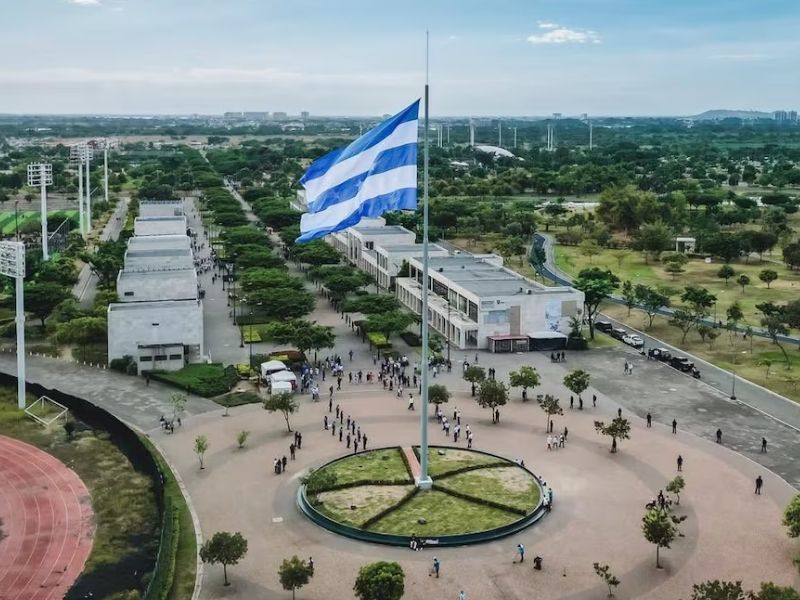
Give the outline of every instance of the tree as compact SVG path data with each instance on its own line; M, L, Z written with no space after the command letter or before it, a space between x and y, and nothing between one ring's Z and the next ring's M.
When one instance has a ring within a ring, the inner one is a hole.
M471 395L474 397L476 385L484 381L486 377L486 373L485 369L476 365L472 365L464 370L463 377L464 379L472 384Z
M792 270L800 265L800 242L795 242L786 245L783 249L782 253L785 264Z
M637 240L638 244L645 253L645 261L649 264L649 255L656 254L670 247L673 242L673 238L671 229L661 221L656 222L643 224L639 229L637 235Z
M617 261L618 265L618 270L621 270L623 264L631 254L628 250L615 250L610 253L613 258Z
M338 264L342 258L333 247L321 240L315 240L305 244L297 244L292 247L292 255L294 259L300 262L316 266Z
M40 283L31 282L24 285L24 297L25 309L31 313L40 320L42 331L45 329L45 320L52 312L58 304L71 297L70 291L59 284L46 282Z
M195 438L194 445L194 451L198 457L201 471L204 469L204 456L209 447L209 443L207 437L203 435L201 435Z
M613 590L620 584L620 580L611 573L609 564L601 566L598 562L593 563L594 572L601 578L608 588L608 597L610 598L614 596Z
M763 316L761 320L761 324L766 330L773 343L780 349L784 357L787 369L791 369L791 362L789 357L779 339L780 336L785 336L789 334L789 329L786 324L786 307L776 305L771 302L757 304L755 307Z
M541 378L535 368L530 366L522 366L517 370L510 373L509 378L511 387L523 387L523 394L527 395L527 389L537 387L541 382Z
M778 278L778 274L776 271L769 269L764 269L759 274L759 279L766 284L769 289L772 282Z
M90 317L77 317L67 322L58 324L54 337L55 343L64 344L77 343L81 348L84 361L85 355L86 345L93 342L101 342L107 340L107 322L105 318L99 317Z
M396 296L385 294L367 294L349 298L342 304L341 308L342 312L351 313L360 313L366 315L378 314L396 311L400 309L400 304Z
M654 318L662 308L669 306L671 302L669 296L652 287L641 284L637 284L635 288L635 299L647 315L649 320L648 324L648 328L652 327Z
M661 568L660 561L660 549L669 547L679 533L672 518L664 511L655 508L647 511L643 518L643 530L644 536L647 541L656 545L656 564L657 568Z
M305 289L294 289L290 287L273 287L253 290L247 294L246 303L268 318L277 320L301 318L307 315L313 311L315 303L314 295Z
M353 588L356 596L360 600L400 600L404 593L404 572L401 566L395 562L379 561L361 567Z
M99 244L94 253L90 254L86 253L82 257L85 262L89 263L91 271L98 277L100 287L113 287L118 273L123 266L126 247L125 242L115 241L106 241Z
M441 404L449 402L450 394L445 385L437 384L428 386L428 399L430 403L436 405L437 407Z
M701 583L693 586L692 600L800 600L800 593L795 588L778 586L770 582L762 582L759 592L745 591L742 587L741 581L729 582L715 580Z
M744 314L741 307L740 303L736 301L726 309L726 317L727 321L735 326L744 318Z
M293 600L294 600L296 590L307 584L314 575L314 569L313 564L310 564L294 555L291 559L284 559L278 571L279 579L283 589L291 591Z
M559 399L547 393L543 398L539 398L538 401L540 408L545 412L547 420L546 421L546 432L550 432L550 423L553 415L563 415L563 411L559 404Z
M265 410L271 412L281 412L286 422L288 432L292 432L289 421L289 416L299 410L299 404L292 394L288 392L282 392L273 395L265 400L263 405Z
M684 307L674 310L670 324L679 328L683 333L682 339L681 343L685 343L686 336L691 329L696 326L708 315L710 308L716 301L716 297L704 288L693 286L687 286L681 296Z
M800 494L796 494L792 499L787 506L784 512L782 524L788 528L788 535L793 538L800 537Z
M626 280L622 286L622 297L628 310L627 314L630 316L632 308L636 306L637 298L634 286L630 280Z
M224 585L228 587L229 583L227 577L227 566L232 565L236 565L246 555L248 548L248 544L246 539L238 532L232 534L228 532L218 532L213 535L211 539L206 541L202 546L199 553L202 561L209 564L222 564L224 577Z
M243 430L238 433L236 438L239 449L243 448L251 432L246 430Z
M319 325L315 322L299 319L293 319L286 321L269 323L264 329L266 338L279 344L292 345L304 353L310 350L317 350L334 347L335 339L333 328L329 326Z
M608 436L612 438L612 445L611 452L616 454L618 445L616 440L630 439L630 432L631 428L628 420L621 417L614 418L607 426L604 421L595 421L594 424L595 429L599 434Z
M680 494L685 487L685 482L684 478L680 475L679 475L666 484L666 491L670 493L674 493L676 496L676 504L679 505L680 503Z
M737 279L737 284L741 286L742 290L743 294L746 286L750 284L750 277L745 274L741 274Z
M245 270L241 275L239 279L239 286L243 293L248 294L254 292L276 288L288 288L298 290L304 289L305 284L303 280L298 277L291 276L284 269L256 267Z
M563 379L563 383L566 387L580 398L581 394L589 387L590 375L589 373L581 369L577 369L568 373Z
M367 319L365 325L367 331L373 331L385 335L387 342L393 334L402 332L414 322L414 317L403 311L398 310L390 312L370 315Z
M505 405L508 400L508 389L504 383L490 379L481 381L478 392L477 403L483 408L489 408L492 412L492 422L496 424L495 409L499 406Z
M684 266L680 262L674 261L670 261L665 263L664 270L672 276L672 280L674 281L677 275L681 274L685 272Z
M717 277L725 280L726 288L728 285L729 279L734 276L736 272L731 265L727 264L721 266L717 273Z
M594 320L600 304L604 300L609 297L618 286L620 282L619 278L609 270L604 271L596 267L580 271L577 277L573 282L573 286L584 293L584 302L585 314L589 324L590 334L590 338L594 340Z
M718 234L710 237L703 242L703 249L707 252L722 259L725 263L729 263L734 259L739 257L742 251L742 246L741 241L737 236L730 234Z
M168 401L172 410L173 420L180 420L183 416L185 412L185 408L188 401L188 397L186 394L179 392L175 392L170 395Z
M526 247L522 238L518 236L512 236L500 243L497 248L498 252L505 258L516 256L520 257L520 265L522 261L521 258L526 252Z
M594 239L590 238L586 238L580 243L579 247L579 251L581 255L587 257L591 265L593 257L601 253L601 249L598 244Z

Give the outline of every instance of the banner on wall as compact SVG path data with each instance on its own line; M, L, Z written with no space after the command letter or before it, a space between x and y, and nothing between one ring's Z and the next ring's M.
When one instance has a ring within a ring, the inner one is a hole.
M558 331L559 329L562 317L561 306L561 300L548 300L545 305L545 324L547 329L553 331Z

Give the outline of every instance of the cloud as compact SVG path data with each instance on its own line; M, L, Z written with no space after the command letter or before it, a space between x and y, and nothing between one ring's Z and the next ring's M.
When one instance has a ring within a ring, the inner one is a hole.
M101 4L100 0L66 0L70 4L82 6L100 5Z
M766 60L771 57L767 54L763 53L735 53L731 54L724 54L714 55L710 57L713 60L741 62Z
M537 21L537 26L541 29L554 29L558 28L558 25L554 23L550 22L542 21Z
M592 43L597 44L601 43L601 39L597 32L590 30L584 30L570 29L556 25L552 23L543 23L539 22L538 27L547 31L540 34L533 34L527 37L527 42L534 44L562 44L575 43L579 44Z

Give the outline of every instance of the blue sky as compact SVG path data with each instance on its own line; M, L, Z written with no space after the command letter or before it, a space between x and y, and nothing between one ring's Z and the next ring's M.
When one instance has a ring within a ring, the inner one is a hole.
M757 109L797 108L800 103L800 8L795 0L412 0L391 3L375 0L0 0L0 112L95 113L219 113L229 110L307 111L328 115L370 115L395 112L421 94L424 81L424 30L431 29L431 109L433 115L542 115L552 113L610 115L658 115L693 114L709 108Z

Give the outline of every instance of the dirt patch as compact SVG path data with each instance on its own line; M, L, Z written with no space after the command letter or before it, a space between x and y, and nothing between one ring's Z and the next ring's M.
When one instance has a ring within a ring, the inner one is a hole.
M317 494L317 500L321 502L325 510L344 522L348 523L359 524L384 509L394 505L407 494L414 486L361 486L325 492Z
M497 468L487 469L479 471L482 475L490 477L498 481L501 486L510 492L521 493L528 492L534 484L532 476L520 468L508 467L510 468Z

